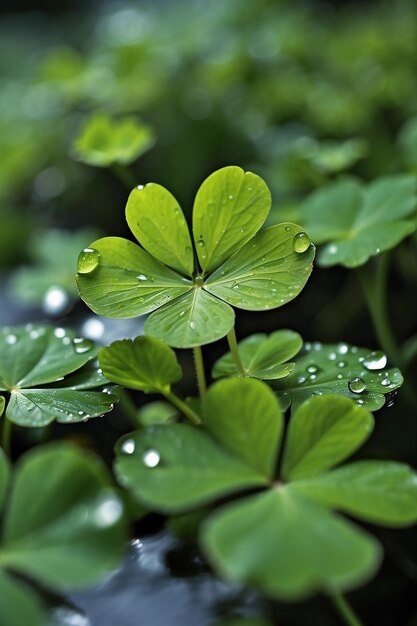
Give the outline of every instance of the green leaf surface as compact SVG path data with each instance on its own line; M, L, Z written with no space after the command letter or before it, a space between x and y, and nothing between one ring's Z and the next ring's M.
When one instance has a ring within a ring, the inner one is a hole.
M359 461L312 478L295 482L292 486L298 492L315 500L328 507L335 508L358 517L364 520L388 526L400 526L413 523L417 520L417 477L415 473L409 466L399 463L384 461Z
M374 411L381 408L385 402L385 395L396 391L403 384L403 378L398 368L386 369L387 360L384 354L380 352L376 352L343 343L335 344L323 344L319 342L312 343L305 343L301 352L294 359L296 364L294 369L289 376L273 384L284 406L292 404L293 411L303 402L312 396L332 394L344 396L349 398L370 411ZM352 392L349 383L357 378L361 379L365 386L362 392Z
M300 292L306 283L310 275L315 252L315 248L311 244L302 254L293 251L294 236L303 231L300 227L294 224L285 223L276 225L266 229L256 236L232 256L207 279L205 289L233 306L247 310L263 310L272 309L283 305L295 298Z
M238 344L238 349L241 361L247 375L256 378L267 380L282 378L288 375L294 368L295 364L286 362L297 354L302 346L302 337L297 333L290 330L280 330L268 335L261 333L249 336ZM212 376L215 378L240 375L232 355L230 351L217 361L213 367Z
M202 345L216 341L224 337L233 326L235 317L233 309L224 302L212 296L203 289L196 287L190 292L182 296L175 301L154 312L145 322L145 332L162 340L171 346L178 348L189 348Z
M167 424L176 420L178 416L178 409L167 402L161 401L155 401L147 404L138 411L137 418L138 423L143 426L150 426L160 424Z
M319 591L347 590L369 579L380 563L380 546L372 537L318 505L294 492L287 486L245 499L222 508L208 518L202 530L202 544L207 557L222 575L233 582L248 584L256 587L266 595L285 600L300 599Z
M52 388L24 389L12 392L6 411L7 418L14 423L26 427L43 427L55 420L61 423L72 423L84 421L94 417L100 416L112 410L115 403L119 400L118 396L106 391L84 391L61 388L57 389Z
M287 432L282 463L282 475L285 480L294 480L318 474L334 466L349 456L365 442L373 430L374 421L371 414L348 399L334 396L311 398L299 407L296 412L292 414Z
M95 583L117 565L122 553L126 536L124 524L122 503L111 487L111 478L102 462L70 445L55 443L39 448L26 454L18 463L15 473L13 488L5 518L2 543L0 547L0 561L4 566L31 577L55 590L74 589Z
M67 376L61 381L56 382L53 384L53 388L64 388L74 390L87 390L107 386L109 389L110 382L103 374L97 360L95 358L75 372Z
M243 379L228 379L214 384L208 391L204 398L203 405L203 413L205 417L205 425L217 441L227 450L257 472L269 478L273 476L283 425L282 414L276 398L268 386L260 381Z
M0 570L0 625L5 626L45 626L48 622L48 617L46 609L37 593L31 589L27 583L11 575L4 571Z
M266 478L246 465L240 460L221 448L214 440L201 429L182 424L154 426L145 430L137 431L123 438L117 445L117 458L115 469L118 480L134 494L140 502L159 511L166 512L182 512L196 507L234 492L266 484Z
M174 196L162 186L154 183L149 184L135 188L130 195L126 207L126 218L130 229L140 243L150 254L163 263L181 273L191 276L194 268L194 255L188 226L182 210Z
M153 337L147 336L145 337L138 337L133 341L128 339L114 342L108 347L100 349L99 358L100 365L106 377L111 381L131 389L141 390L148 394L156 392L165 393L169 392L171 384L181 379L182 371L173 350L162 341Z
M364 264L369 258L395 246L416 229L413 220L408 220L417 206L417 178L409 175L395 175L378 179L364 187L354 180L338 182L329 187L316 191L305 202L301 208L303 223L315 242L328 244L319 252L319 264L326 267L339 264L349 267L357 267Z
M80 296L93 311L101 315L114 318L130 318L150 312L190 290L193 284L155 259L151 255L134 243L120 237L109 237L94 241L89 248L99 253L99 261L94 269L87 274L77 273L77 280Z
M199 263L204 272L210 272L216 269L229 257L251 239L264 223L271 206L271 194L265 182L258 176L250 172L244 172L241 168L234 166L228 166L213 173L202 183L196 195L193 210L193 232Z
M151 127L132 117L128 117L118 120L104 113L94 113L86 122L75 139L73 148L75 156L78 160L93 166L102 167L107 167L115 163L124 165L129 164L150 149L156 141Z
M0 450L0 512L1 512L5 498L7 493L9 482L9 478L10 470L8 461L5 453L1 447Z

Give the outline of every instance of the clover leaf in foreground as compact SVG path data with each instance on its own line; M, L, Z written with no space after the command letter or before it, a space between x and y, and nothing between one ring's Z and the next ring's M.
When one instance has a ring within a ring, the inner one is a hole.
M398 368L386 369L387 358L382 351L372 351L343 343L333 344L309 343L304 344L302 351L295 358L295 367L288 377L275 383L274 387L278 392L282 408L286 408L291 404L293 411L308 398L318 395L334 394L347 397L371 411L379 410L385 403L387 395L396 393L403 383L403 376Z
M381 548L378 542L366 532L333 512L334 508L364 520L390 526L402 526L417 521L417 477L408 466L399 463L358 461L332 470L365 443L373 428L374 420L370 413L347 398L328 396L312 398L299 407L291 417L282 454L280 450L283 430L283 419L277 399L265 383L255 379L233 378L214 383L203 400L204 426L194 427L183 424L157 426L132 433L118 442L115 469L119 480L142 503L153 510L179 514L240 493L244 497L219 506L202 524L200 540L206 556L219 572L232 581L253 585L265 594L284 599L304 597L316 591L346 590L364 582L376 571L381 559ZM276 463L282 455L281 467L277 474Z
M96 390L109 383L97 368L90 363L97 351L93 342L76 336L75 332L67 329L41 325L30 324L23 327L7 327L0 329L0 396L6 397L7 407L5 411L5 417L19 426L36 427L44 426L55 420L62 423L83 421L110 411L119 398L108 390Z
M367 262L369 258L394 247L415 230L413 217L417 204L417 177L410 175L394 175L381 178L365 186L355 180L344 180L314 192L301 206L301 220L316 244L326 244L319 252L318 263L323 266L342 265L349 268L358 267Z
M108 317L127 318L154 312L145 322L145 332L161 339L173 347L187 348L212 342L224 337L234 325L233 307L256 311L276 308L295 298L303 288L310 274L315 250L308 237L299 226L287 223L270 227L257 234L268 214L271 202L270 190L259 176L231 165L217 171L204 181L196 195L193 211L193 241L184 215L176 199L162 186L152 183L134 189L129 196L126 208L126 216L129 227L142 247L122 238L109 237L95 241L79 257L77 281L81 297L94 312Z
M123 552L126 536L123 505L112 487L111 476L100 460L68 444L54 443L36 449L24 455L16 465L11 483L9 467L0 448L0 513L2 520L2 533L0 537L0 623L4 626L44 626L49 623L46 606L36 585L54 592L70 592L97 582L117 566Z

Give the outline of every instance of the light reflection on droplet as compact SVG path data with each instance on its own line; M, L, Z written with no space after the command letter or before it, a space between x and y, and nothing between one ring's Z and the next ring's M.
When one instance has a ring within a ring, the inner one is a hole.
M132 439L128 439L123 442L123 443L121 447L121 451L126 454L133 454L135 450L136 444L135 446L135 441Z
M159 464L160 460L160 455L158 451L154 449L149 449L144 453L143 458L143 462L147 467L152 468L156 467Z

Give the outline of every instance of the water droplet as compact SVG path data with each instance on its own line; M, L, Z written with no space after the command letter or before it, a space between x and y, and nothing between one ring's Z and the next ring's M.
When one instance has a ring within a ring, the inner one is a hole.
M340 344L338 347L338 353L341 354L346 354L348 351L348 346L345 344Z
M94 346L94 342L88 339L82 338L77 337L72 340L72 342L74 349L77 354L83 354L91 350Z
M306 369L307 372L312 374L317 373L318 369L318 367L317 366L312 364L313 365L309 365Z
M238 284L234 284L232 287L233 290L235 290L239 289L239 285Z
M289 226L286 226L285 229L286 232L290 232L290 230L291 230Z
M332 361L336 360L337 356L335 352L331 352L330 354L329 352L328 359Z
M300 376L299 378L298 376L297 382L298 384L302 384L306 381L306 377L302 376Z
M387 358L385 354L381 351L373 351L366 356L363 361L363 365L369 370L377 370L385 368L387 362Z
M193 330L195 330L196 326L195 322L194 321L190 321L189 324L190 328Z
M17 339L16 335L12 334L8 334L6 338L6 343L10 345L13 345L17 343Z
M154 449L149 449L144 453L143 458L143 462L147 467L152 468L156 467L159 464L160 460L160 455L158 451Z
M229 200L233 200L234 196L231 194L228 196Z
M295 235L293 239L293 251L297 253L302 253L306 251L310 246L311 242L308 236L305 232L300 232Z
M144 274L139 274L136 278L138 279L136 280L142 281L146 281L150 278Z
M195 275L194 282L195 286L200 287L202 287L204 284L204 279L201 275L197 275L196 277Z
M79 255L77 263L77 272L80 274L88 274L92 272L99 266L100 260L100 252L92 248L85 248Z
M183 311L180 312L179 316L182 317L185 313L184 309Z
M202 247L204 247L205 243L203 239L199 239L197 242L197 246Z
M337 253L338 249L336 245L332 244L327 247L327 250L329 254L333 255Z
M135 450L136 444L135 446L135 441L132 439L126 439L123 443L121 447L121 451L126 454L133 454Z
M360 377L356 377L351 379L348 383L349 390L353 393L359 394L364 392L366 389L366 385L365 381L361 378Z
M338 375L337 373L337 379L339 379L339 380L343 378L343 376L340 372Z
M343 361L339 361L337 364L337 367L342 368L344 368L346 365L347 364Z
M68 307L69 303L69 299L68 295L65 290L60 287L56 286L51 286L47 291L44 297L43 302L43 309L46 314L53 315L57 315L63 313Z
M390 379L386 378L382 380L381 383L383 386L387 386L391 384L391 383Z
M137 191L138 190L140 191L144 189L144 186L142 185L138 185L137 187Z
M58 338L63 338L66 334L66 332L64 328L56 328L54 331L54 336Z
M105 528L114 525L120 518L122 514L123 508L121 502L114 496L109 496L102 500L95 513L95 521L97 526Z
M82 335L94 340L98 340L102 338L105 331L105 326L103 322L99 318L95 317L91 317L86 320L81 328Z

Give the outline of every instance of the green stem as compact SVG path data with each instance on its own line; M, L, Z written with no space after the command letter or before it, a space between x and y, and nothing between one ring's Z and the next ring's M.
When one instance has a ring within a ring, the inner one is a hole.
M111 169L114 174L122 183L124 185L130 190L137 186L137 179L134 173L129 167L114 163L111 167Z
M234 326L229 332L227 336L228 344L237 368L241 375L245 375L246 373L245 369L242 363L238 349L237 341Z
M131 422L133 426L138 427L139 423L137 412L137 408L135 404L132 399L131 395L125 389L121 389L118 391L120 400L120 404L124 412Z
M200 396L201 399L205 395L207 388L205 375L203 358L201 346L197 346L193 348L193 353L198 385Z
M171 391L164 394L166 399L179 409L194 425L201 425L202 421L198 414L194 410Z
M1 438L1 445L7 457L10 458L11 456L11 440L12 422L3 415L3 424Z
M346 624L350 626L364 626L355 613L347 601L342 594L334 593L330 597L335 607Z

